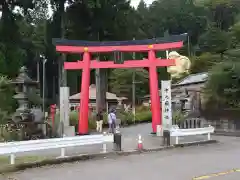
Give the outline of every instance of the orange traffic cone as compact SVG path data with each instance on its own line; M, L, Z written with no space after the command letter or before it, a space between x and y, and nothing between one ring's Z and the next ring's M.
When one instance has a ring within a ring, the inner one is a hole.
M143 144L141 135L138 135L138 145L137 146L138 150L142 150L143 148Z

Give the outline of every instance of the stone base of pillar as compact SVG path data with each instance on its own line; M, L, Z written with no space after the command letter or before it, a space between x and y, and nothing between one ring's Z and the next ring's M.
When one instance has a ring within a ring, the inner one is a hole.
M157 131L156 135L159 137L162 137L163 135L163 129L162 125L157 125Z
M43 135L46 136L47 134L47 125L45 124L41 124L40 127L42 130Z
M75 136L75 127L73 126L66 126L63 128L64 132L63 130L64 134L64 137L71 137Z

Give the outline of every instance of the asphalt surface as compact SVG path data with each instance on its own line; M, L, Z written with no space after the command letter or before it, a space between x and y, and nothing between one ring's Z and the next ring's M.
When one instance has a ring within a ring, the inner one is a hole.
M1 177L0 180L64 180L68 179L109 180L125 180L132 179L143 180L150 179L173 180L199 180L207 179L212 180L240 180L240 171L229 171L233 169L240 168L239 153L240 155L240 144L239 142L240 138L232 137L226 137L218 136L214 138L221 141L221 143L202 146L189 147L158 152L155 152L138 155L133 155L122 157L118 157L114 159L106 159L72 163L58 165L26 170L21 172L14 173L4 177Z

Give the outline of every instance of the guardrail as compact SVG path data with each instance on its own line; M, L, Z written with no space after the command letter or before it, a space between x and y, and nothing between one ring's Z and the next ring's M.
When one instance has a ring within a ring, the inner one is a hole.
M15 158L17 153L22 153L26 152L43 150L54 149L61 149L60 158L64 158L65 156L65 148L70 147L82 146L87 145L98 144L102 144L103 146L102 152L105 153L107 152L107 142L112 142L113 144L113 135L108 135L105 133L101 135L88 135L84 136L68 137L61 138L45 139L38 140L20 141L12 142L0 143L0 156L3 155L10 155L10 164L15 164Z
M175 144L179 144L179 137L184 136L196 135L200 135L207 134L208 140L211 140L211 133L214 133L214 127L210 126L209 127L201 128L184 129L175 128L177 127L171 129L170 134L171 136L176 137L175 142Z

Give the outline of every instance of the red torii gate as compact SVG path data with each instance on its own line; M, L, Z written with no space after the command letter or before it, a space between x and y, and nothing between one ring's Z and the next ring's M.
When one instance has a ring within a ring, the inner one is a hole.
M162 66L171 66L175 65L175 61L168 59L158 59L155 55L155 51L160 50L164 50L176 48L181 48L183 45L183 41L178 38L177 42L169 40L164 42L161 40L157 41L157 39L151 40L129 41L133 44L126 44L127 41L113 42L105 42L96 44L96 42L83 41L69 40L63 40L55 39L54 42L56 46L56 51L66 53L83 53L83 60L75 62L64 62L64 69L71 70L82 69L81 97L80 98L79 125L78 130L80 134L88 134L88 111L89 97L90 75L90 69L105 68L139 68L148 67L149 71L151 103L152 119L152 129L153 133L156 133L156 126L162 124L161 115L161 106L159 101L160 99L158 89L158 82L157 67ZM101 53L104 52L148 52L148 59L140 60L125 60L123 64L116 64L112 61L103 62L95 60L91 60L90 53ZM153 42L149 46L149 41ZM147 41L148 44L142 44L145 42Z

